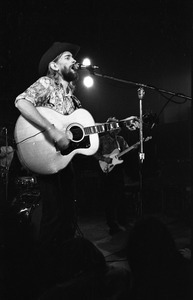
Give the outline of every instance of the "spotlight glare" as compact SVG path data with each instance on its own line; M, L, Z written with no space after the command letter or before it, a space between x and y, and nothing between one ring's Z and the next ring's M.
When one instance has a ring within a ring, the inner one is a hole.
M91 64L91 62L89 58L84 58L82 64L86 66L90 66Z
M94 82L92 77L90 76L86 76L83 81L83 84L86 85L84 86L88 88L92 87Z

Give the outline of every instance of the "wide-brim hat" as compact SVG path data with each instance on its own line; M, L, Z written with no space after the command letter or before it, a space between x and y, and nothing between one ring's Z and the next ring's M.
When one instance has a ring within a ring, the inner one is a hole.
M66 51L67 51L71 52L73 56L76 56L80 48L79 46L74 44L62 42L55 42L44 54L41 59L39 63L39 69L38 67L39 73L39 75L42 76L46 75L48 66L50 62L54 60L57 56Z

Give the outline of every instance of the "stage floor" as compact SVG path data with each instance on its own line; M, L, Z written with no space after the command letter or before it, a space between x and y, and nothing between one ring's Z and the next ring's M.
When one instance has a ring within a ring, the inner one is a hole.
M96 212L98 213L91 212L85 216L79 215L78 218L78 226L80 233L86 238L93 242L96 246L103 254L107 262L112 263L118 264L127 268L128 266L126 256L125 248L127 244L129 233L133 225L140 217L130 217L128 224L125 228L127 230L119 232L113 236L109 235L108 227L105 220L104 214L102 211ZM186 218L181 218L178 216L168 216L165 214L156 213L152 214L147 214L155 217L159 219L167 226L173 237L175 241L176 245L179 250L190 246L191 240L191 232L190 225ZM146 216L145 214L142 216Z

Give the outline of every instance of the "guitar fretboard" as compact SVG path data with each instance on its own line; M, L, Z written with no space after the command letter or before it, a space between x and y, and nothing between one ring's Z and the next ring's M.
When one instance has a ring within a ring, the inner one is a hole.
M115 122L111 123L105 123L97 125L86 127L84 129L85 134L88 135L98 133L103 133L103 132L112 130L119 129L120 127L119 122Z

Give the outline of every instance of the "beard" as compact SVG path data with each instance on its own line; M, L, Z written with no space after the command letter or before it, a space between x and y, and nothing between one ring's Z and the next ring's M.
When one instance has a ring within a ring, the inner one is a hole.
M68 82L77 81L79 77L77 72L76 71L71 69L71 68L68 69L64 67L61 71L61 74L64 80Z

